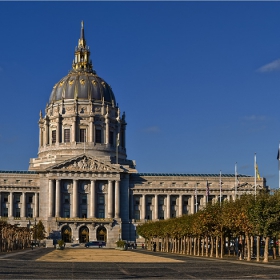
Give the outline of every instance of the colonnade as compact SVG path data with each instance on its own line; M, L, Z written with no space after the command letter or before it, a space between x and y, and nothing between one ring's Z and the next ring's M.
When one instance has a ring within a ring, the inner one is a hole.
M110 131L112 131L112 122L109 115L108 105L106 110L102 104L104 113L104 125L95 124L94 116L88 116L87 121L83 123L81 127L77 124L76 116L64 116L62 119L61 115L56 115L58 116L43 119L41 115L39 129L40 129L39 138L39 143L40 147L42 147L50 144L61 143L65 143L64 134L64 129L70 129L70 142L74 143L77 142L83 142L79 138L79 129L85 129L85 137L84 141L95 144L96 142L96 129L101 130L101 143L106 145L110 144L110 135ZM117 123L114 126L114 139L118 139L119 143L112 143L115 147L117 144L125 148L125 143L126 131L125 124L122 124L120 118L118 109ZM52 130L56 130L55 143L52 143ZM55 119L55 126L51 126L50 118ZM78 105L75 103L74 107Z
M4 210L5 208L5 203L8 207L8 215L6 215L10 218L15 217L20 218L30 217L30 213L27 213L27 205L28 205L32 204L34 208L30 208L32 209L32 217L39 217L39 194L36 192L17 192L12 191L8 192L0 192L0 199L1 203L0 212L0 216L5 216ZM32 197L32 202L27 202L26 199L27 195L31 195ZM15 201L15 194L20 195L20 201ZM21 210L20 211L20 216L18 217L16 214L16 208ZM4 195L7 195L8 200L4 202Z
M107 214L105 218L120 218L120 181L116 180L108 180L108 186L106 194L107 194L107 200L105 204ZM62 203L61 196L61 179L56 179L54 180L50 179L49 182L49 202L48 200L49 217L61 217L61 207ZM90 218L97 218L96 208L97 210L97 194L96 185L97 180L90 180L90 185L89 190L86 194L89 201L87 210L88 216ZM71 194L70 192L71 197L70 210L70 218L79 218L79 209L78 211L79 203L79 180L73 179L73 186Z
M131 195L130 203L131 205L130 209L131 211L131 218L136 218L134 217L135 205L135 197L141 198L138 202L140 213L140 220L148 219L146 215L148 205L147 204L147 196L151 197L153 198L152 209L152 217L148 218L156 220L159 219L159 206L164 206L164 218L166 219L171 218L171 207L176 205L176 216L181 216L184 214L195 214L200 208L205 206L208 201L208 199L214 202L219 202L219 195L213 195L209 196L198 194L175 194L177 193L171 194L156 194L144 193L140 194ZM165 204L159 205L159 196L164 197ZM233 196L229 195L223 195L223 199L229 199ZM187 210L184 211L184 204L186 201ZM171 200L172 202L176 201L175 204L171 205ZM172 201L172 197L176 199Z

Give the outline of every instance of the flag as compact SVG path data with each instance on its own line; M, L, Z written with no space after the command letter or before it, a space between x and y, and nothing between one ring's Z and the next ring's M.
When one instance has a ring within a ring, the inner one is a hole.
M258 180L261 180L259 172L257 162L255 166L256 170L256 176Z
M206 196L209 196L210 194L209 185L207 180L206 189Z

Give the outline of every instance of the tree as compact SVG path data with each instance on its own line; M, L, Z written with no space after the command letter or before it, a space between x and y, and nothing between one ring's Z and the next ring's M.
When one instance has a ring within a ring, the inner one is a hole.
M41 240L45 239L45 232L46 234L45 228L41 220L39 220L38 224L36 224L33 228L33 239L41 241Z

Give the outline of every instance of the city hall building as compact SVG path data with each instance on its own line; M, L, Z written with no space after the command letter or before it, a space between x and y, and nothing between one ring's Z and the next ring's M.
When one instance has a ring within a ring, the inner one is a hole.
M83 23L82 22L80 38L74 52L74 58L71 71L54 85L44 113L40 112L39 123L39 148L37 158L30 159L29 171L0 171L0 219L21 226L32 226L40 220L44 223L47 237L51 239L62 239L68 243L82 243L92 240L105 240L108 247L114 247L117 240L136 240L137 236L135 230L138 224L151 220L166 219L194 213L205 206L207 202L229 199L234 199L238 196L255 190L254 176L238 175L238 181L234 174L210 174L175 174L137 173L135 161L127 158L126 141L126 117L119 107L110 85L95 73L90 57L90 51L85 39ZM257 182L257 190L267 187L263 178Z

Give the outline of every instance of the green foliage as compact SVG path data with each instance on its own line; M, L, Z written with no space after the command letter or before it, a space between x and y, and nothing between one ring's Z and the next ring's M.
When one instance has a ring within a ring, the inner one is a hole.
M123 240L118 240L116 243L117 247L122 248L125 246L126 242Z
M57 241L57 244L60 246L58 247L63 247L65 243L63 243L65 242L61 239Z
M46 234L45 228L41 220L39 220L39 221L35 226L34 224L33 231L33 239L36 240L41 240L45 239L45 232Z

